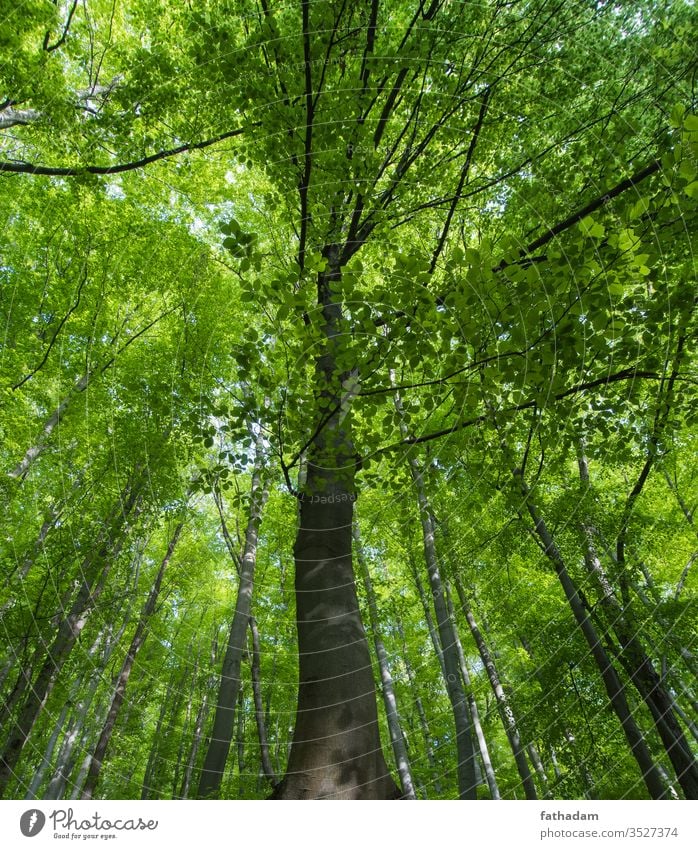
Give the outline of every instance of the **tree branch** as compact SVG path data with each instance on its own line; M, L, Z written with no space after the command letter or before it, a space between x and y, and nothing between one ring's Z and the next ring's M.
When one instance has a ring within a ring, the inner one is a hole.
M203 149L225 140L242 134L246 129L239 128L200 142L182 144L175 148L163 150L132 162L109 166L90 166L60 167L37 165L25 162L16 162L0 161L0 172L12 173L29 174L40 176L78 176L86 174L103 175L117 174L138 169L154 162L174 156L187 151Z
M639 379L661 379L661 375L655 372L641 371L629 368L612 375L579 384L553 396L554 400L561 400L568 396L601 386L620 381ZM458 422L451 427L417 437L410 437L377 450L375 453L378 454L408 445L414 445L432 441L459 431L471 426L482 423L491 418L491 411L470 419ZM533 408L539 404L538 398L509 407L499 412L507 413L516 412Z

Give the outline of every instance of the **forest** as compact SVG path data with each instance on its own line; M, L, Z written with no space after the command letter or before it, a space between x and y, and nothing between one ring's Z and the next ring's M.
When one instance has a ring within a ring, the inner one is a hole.
M698 7L690 0L34 0L0 3L0 799L698 799L698 490L696 257L698 213Z

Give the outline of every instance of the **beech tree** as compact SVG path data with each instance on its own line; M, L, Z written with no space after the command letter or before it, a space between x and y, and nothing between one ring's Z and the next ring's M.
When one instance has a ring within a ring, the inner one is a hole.
M0 454L4 502L1 689L4 704L0 785L3 795L260 797L354 799L619 796L695 798L695 537L691 467L695 457L695 242L698 138L692 3L489 2L475 6L442 2L207 0L194 4L84 2L8 7L0 79L0 155L3 264Z

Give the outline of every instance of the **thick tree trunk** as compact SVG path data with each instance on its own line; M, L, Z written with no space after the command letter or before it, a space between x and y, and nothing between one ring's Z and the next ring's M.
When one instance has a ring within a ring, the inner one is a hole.
M369 618L381 680L382 692L392 746L404 799L417 799L404 736L398 712L393 680L390 670L387 653L380 632L380 622L376 600L372 582L361 544L358 525L355 521L353 528L356 555L362 577L368 604Z
M164 575L182 531L184 522L179 522L176 527L169 542L167 549L143 609L116 682L114 693L100 737L93 753L85 784L81 795L81 799L91 799L96 788L102 766L126 692L128 681L137 655L146 639L150 620L155 611Z
M324 350L317 362L318 425L308 453L307 478L299 494L300 508L299 525L294 546L296 605L299 657L299 686L295 728L286 775L272 797L279 799L397 799L400 794L383 757L378 724L375 687L367 641L359 610L352 560L352 530L356 460L347 417L356 378L342 373L335 360L341 352L341 309L336 300L340 274L338 246L333 245L323 251L328 267L318 276L318 300L324 320Z
M667 798L667 790L642 734L634 719L626 698L624 687L608 655L581 599L578 589L570 577L561 554L546 524L532 500L531 495L520 471L515 468L514 475L542 548L553 567L575 618L585 639L599 671L612 707L620 722L631 752L637 763L651 798Z
M536 799L537 795L515 718L508 699L500 681L499 675L492 655L481 633L476 621L462 584L458 576L454 576L454 582L464 614L489 679L499 712L522 784L527 799Z
M698 765L673 709L673 701L653 663L641 642L638 626L627 618L628 611L617 597L598 556L595 545L595 529L588 523L584 523L581 528L584 538L584 561L588 572L596 579L600 592L600 604L622 648L619 659L633 684L651 712L658 732L677 777L687 799L698 799ZM578 456L580 479L584 485L589 486L589 476L587 459L581 451Z
M235 710L241 683L241 664L245 646L246 633L249 625L259 530L262 512L268 495L268 488L262 483L263 453L260 435L257 441L255 467L252 480L250 510L241 565L237 598L222 669L213 725L198 788L197 798L216 798L219 793L233 735Z
M52 688L57 675L69 656L80 635L90 613L104 588L107 577L118 556L127 534L127 520L136 509L140 493L139 487L129 484L123 494L118 507L116 518L108 524L94 552L83 561L80 572L81 585L69 610L64 612L54 640L39 671L33 680L29 693L9 735L0 762L0 798L4 795L28 738Z

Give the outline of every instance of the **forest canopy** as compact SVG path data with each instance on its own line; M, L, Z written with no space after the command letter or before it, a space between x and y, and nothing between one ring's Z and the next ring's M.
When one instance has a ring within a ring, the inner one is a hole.
M149 0L0 0L0 496L0 797L35 799L558 799L698 799L698 623L696 285L698 170L697 11L691 0L486 0L478 5L447 0L199 0L192 4Z

